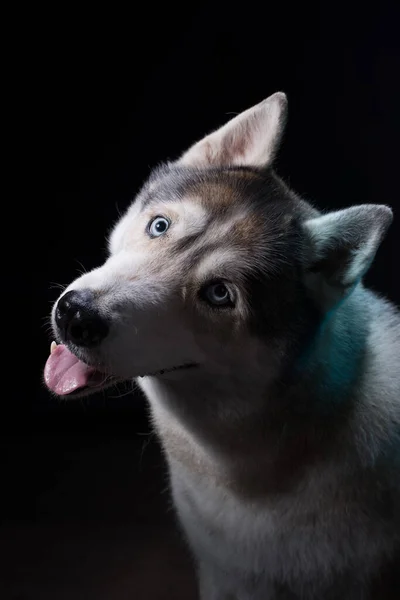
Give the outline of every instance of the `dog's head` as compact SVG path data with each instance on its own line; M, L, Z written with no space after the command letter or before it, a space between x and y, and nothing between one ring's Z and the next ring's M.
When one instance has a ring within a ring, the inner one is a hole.
M172 374L190 377L191 369L212 368L228 373L255 363L272 377L322 314L352 289L366 271L391 220L391 209L376 205L359 206L323 216L288 189L271 168L281 137L286 117L286 96L278 93L236 117L189 149L180 159L155 170L109 237L109 256L104 265L76 279L56 301L52 314L53 329L59 345L54 344L45 369L45 382L58 395L91 393L117 379L130 379L142 376L168 377Z

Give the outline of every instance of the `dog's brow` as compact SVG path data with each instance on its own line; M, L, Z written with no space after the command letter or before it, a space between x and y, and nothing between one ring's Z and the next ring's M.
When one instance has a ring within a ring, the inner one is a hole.
M240 276L242 269L238 268L241 263L238 259L240 255L239 251L229 246L224 248L214 245L211 246L201 253L197 253L196 277L199 279L204 279L212 275L221 275L226 272L235 277L233 278Z

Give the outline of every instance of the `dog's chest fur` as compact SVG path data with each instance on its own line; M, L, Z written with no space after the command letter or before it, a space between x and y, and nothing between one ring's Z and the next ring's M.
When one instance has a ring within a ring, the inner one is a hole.
M289 470L278 481L268 461L262 464L262 448L257 457L252 455L236 470L219 455L202 444L167 410L168 398L162 393L159 385L147 380L142 386L150 401L154 423L163 443L169 466L173 500L181 523L198 562L211 565L221 573L229 573L227 589L240 587L244 582L266 577L265 587L285 582L297 589L308 586L318 594L317 586L334 573L345 572L349 564L359 569L359 573L385 551L386 540L382 536L381 524L375 521L376 531L368 515L368 493L370 482L364 479L357 485L344 466L333 459L322 464L316 461L299 471L305 475L294 480ZM305 466L300 457L295 467ZM349 544L349 530L353 538ZM254 486L246 485L251 480Z

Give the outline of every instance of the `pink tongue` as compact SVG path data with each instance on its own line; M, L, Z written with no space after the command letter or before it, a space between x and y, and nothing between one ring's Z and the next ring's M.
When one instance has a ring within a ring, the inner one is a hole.
M54 392L59 395L66 395L72 392L88 385L90 375L94 373L95 369L87 365L81 361L69 351L67 347L63 345L58 345L50 355L46 363L44 370L44 377L46 385Z

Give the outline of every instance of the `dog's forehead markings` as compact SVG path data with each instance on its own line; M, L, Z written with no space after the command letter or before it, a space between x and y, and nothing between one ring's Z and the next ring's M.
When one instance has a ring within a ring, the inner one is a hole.
M162 171L158 176L155 172L155 179L150 181L145 188L140 202L144 208L162 199L168 202L178 201L190 195L196 196L202 204L215 210L220 211L238 201L243 203L243 193L248 185L257 180L262 180L262 175L257 171L243 167L229 168L199 170L176 168L166 172Z
M227 219L225 225L230 229L226 232L230 234L232 240L236 243L243 243L247 245L252 243L262 230L262 218L258 215L242 208L235 213L230 219Z
M195 275L198 280L206 279L211 276L224 276L229 277L234 276L240 276L247 261L243 261L243 257L238 249L229 246L227 247L222 247L211 251L202 258L198 264L195 271Z
M188 196L178 203L176 204L177 210L180 215L184 229L182 232L183 235L192 235L196 233L200 233L206 226L208 222L208 212L202 204L200 196Z
M207 209L212 211L217 214L230 209L232 206L240 200L240 195L235 185L234 181L211 181L198 185L198 192L202 203Z
M129 246L139 243L141 238L143 243L147 241L145 220L150 220L159 214L171 218L172 226L168 236L160 242L165 251L170 243L188 240L186 245L175 247L176 251L187 249L201 241L206 245L214 246L221 242L232 242L235 247L243 243L246 247L252 244L260 229L260 220L249 208L249 203L244 201L247 183L260 177L259 173L246 170L231 170L227 169L191 177L187 175L178 181L170 180L168 175L151 183L151 190L147 189L144 196L132 204L123 228L123 246Z

